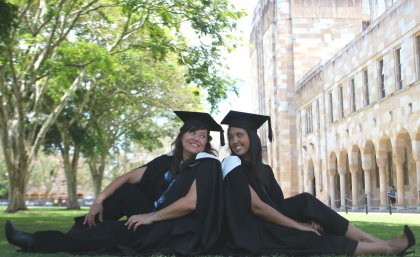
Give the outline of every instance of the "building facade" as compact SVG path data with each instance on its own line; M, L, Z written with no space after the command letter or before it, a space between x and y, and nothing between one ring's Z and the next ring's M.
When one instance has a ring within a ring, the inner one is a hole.
M393 185L397 190L397 209L419 208L420 185L420 2L411 0L387 1L340 1L314 0L278 1L260 0L254 14L251 42L254 46L251 53L255 91L259 98L257 112L272 115L275 142L262 141L267 148L267 160L271 165L280 184L288 196L301 192L310 192L334 208L343 208L347 205L354 209L362 208L366 204L371 208L385 209L388 204L387 192Z

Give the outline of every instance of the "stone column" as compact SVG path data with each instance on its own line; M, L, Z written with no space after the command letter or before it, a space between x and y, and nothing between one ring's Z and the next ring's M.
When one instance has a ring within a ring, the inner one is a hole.
M368 209L371 209L371 202L372 192L371 177L371 173L372 173L371 169L364 169L365 188L365 193L367 197L367 203Z
M396 203L398 211L399 210L404 209L406 208L405 203L404 177L404 172L403 168L404 162L404 157L398 156L394 156L394 162L396 166L396 173L397 179L396 177L397 183L396 187L397 191L397 199Z
M329 187L328 187L330 198L330 206L332 209L336 209L337 208L336 203L335 186L334 188L335 182L335 177L336 173L337 173L335 169L330 169L329 171L328 169Z
M413 152L413 156L416 164L416 175L417 181L416 185L417 185L416 189L417 199L417 210L420 210L420 133L417 133L412 143L413 147L412 148Z
M304 165L301 165L300 169L299 170L299 192L304 192L304 173L305 173L304 169Z
M307 181L308 173L307 175L308 169L307 167L304 163L303 168L302 184L301 186L303 190L302 192L307 192L308 188L307 190Z
M358 194L358 186L357 175L360 170L358 165L349 165L349 169L351 174L352 182L352 210L356 210L360 208L360 206Z
M307 178L308 192L312 194L313 195L315 195L315 189L313 183L314 176L313 173L312 174L308 174Z
M386 170L387 158L377 158L376 160L378 168L379 168L380 186L380 210L382 211L386 211L387 209L387 194L386 175Z
M420 210L420 160L416 160L416 165L417 181L417 200L418 198L417 202L418 202L417 206L417 210Z
M346 167L339 167L338 170L338 172L340 176L340 189L341 195L340 199L341 201L341 205L340 209L343 210L345 210L346 200L345 202L346 190L346 186L345 188L346 182L345 174L346 170Z

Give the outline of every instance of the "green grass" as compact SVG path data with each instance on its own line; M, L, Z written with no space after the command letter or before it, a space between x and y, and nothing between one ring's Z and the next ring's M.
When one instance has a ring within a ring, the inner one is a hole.
M63 208L53 207L49 208L45 207L33 207L28 211L20 212L16 214L11 214L5 213L5 207L0 207L0 256L3 257L54 257L52 256L64 257L77 256L73 254L58 253L50 254L37 254L16 252L17 248L9 244L5 238L4 227L4 222L9 219L20 229L27 232L32 232L42 230L56 230L67 231L73 222L73 217L82 215L88 212L86 208L79 211L70 211ZM348 219L356 226L382 239L389 239L402 233L402 225L407 224L411 227L417 239L420 240L420 214L394 213L390 215L387 213L370 213L367 215L364 213L348 213L350 214L341 213L344 217ZM411 256L420 256L420 243L413 248L417 251ZM102 255L102 257L108 257L111 255ZM85 255L76 255L80 257Z

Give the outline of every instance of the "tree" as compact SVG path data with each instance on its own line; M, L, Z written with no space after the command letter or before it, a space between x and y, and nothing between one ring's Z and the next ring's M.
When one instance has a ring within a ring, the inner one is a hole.
M47 135L45 142L46 149L50 152L58 151L63 156L65 173L67 181L68 195L67 208L72 209L79 208L77 198L76 186L77 178L77 163L82 152L90 168L95 194L100 192L107 158L112 152L123 150L127 146L126 142L138 142L145 148L150 150L160 146L159 138L166 133L156 124L155 119L167 115L169 108L182 109L198 107L198 98L183 81L181 67L169 59L164 62L156 60L149 54L138 50L125 52L108 57L113 60L105 61L113 67L95 66L95 71L101 70L101 78L90 79L90 76L96 76L87 72L86 78L89 82L89 90L83 87L76 91L75 95L59 116ZM76 56L71 52L71 57L63 56L60 60L69 60ZM67 79L60 76L58 82ZM91 48L90 53L96 51ZM70 76L67 72L66 76Z
M93 182L95 195L101 191L103 177L107 158L113 153L121 151L126 151L132 142L139 144L145 149L152 150L161 147L161 138L169 135L167 127L172 127L165 124L160 124L163 120L167 120L172 113L167 111L173 109L199 109L199 98L194 95L194 90L183 82L182 71L176 63L156 61L146 55L132 52L124 54L121 58L120 69L116 69L121 75L116 78L116 84L121 85L116 89L110 86L106 89L102 87L91 102L94 108L89 116L88 140L85 141L83 152L89 163ZM115 93L110 94L107 89ZM137 74L129 77L128 74Z
M6 198L8 194L8 176L6 168L6 166L3 160L0 160L0 199Z
M77 90L84 86L89 88L90 70L101 58L94 58L60 66L62 62L56 62L65 44L77 42L95 45L112 55L134 49L140 49L151 52L155 58L163 60L171 53L176 53L180 64L186 67L187 81L208 91L208 100L214 107L224 96L224 92L231 86L230 81L216 72L220 63L218 60L221 49L229 47L228 34L235 26L235 22L243 13L235 10L226 0L215 1L201 0L174 0L170 1L148 0L121 1L115 0L91 0L19 1L9 1L18 8L12 8L7 12L13 18L5 35L0 38L0 130L6 165L9 172L10 201L7 212L14 212L26 208L24 198L33 161L42 146L46 133L74 96ZM189 23L200 39L206 39L193 47L187 45L180 26ZM61 69L71 69L71 75L59 85L52 85ZM55 90L53 105L45 108L50 100L52 90Z

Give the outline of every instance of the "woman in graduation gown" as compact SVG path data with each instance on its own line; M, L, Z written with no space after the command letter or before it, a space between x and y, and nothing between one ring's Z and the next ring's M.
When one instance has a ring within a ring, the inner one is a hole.
M222 163L224 191L226 226L224 233L225 253L231 255L245 255L280 254L300 255L323 254L343 254L353 256L368 254L405 254L407 249L415 244L414 236L408 226L404 226L404 234L388 241L384 241L358 229L352 225L348 221L310 194L304 193L285 199L269 165L263 164L261 142L257 134L257 129L268 120L269 124L269 139L272 139L271 126L269 116L230 111L221 122L229 125L228 134L229 145L232 155L224 159Z
M185 255L203 254L212 250L219 238L222 222L222 176L220 163L214 154L210 144L210 130L223 132L221 126L214 121L209 114L193 112L175 112L184 122L174 143L174 153L169 166L166 162L158 163L150 163L140 183L146 183L145 187L154 185L147 184L150 176L165 177L157 180L165 180L167 185L164 191L153 203L149 210L140 214L131 215L127 221L109 220L105 219L94 226L86 226L70 230L67 234L59 231L41 231L30 233L20 231L8 220L5 229L7 238L10 243L18 246L25 251L34 252L86 252L121 251L126 254L151 254L155 253ZM157 169L147 176L147 170L156 166L164 166L166 169ZM165 159L170 157L159 157Z
M87 215L75 218L75 223L72 229L79 229L86 225L91 226L95 226L97 222L105 220L118 220L123 217L129 217L135 214L146 213L154 206L154 202L161 196L169 184L172 178L170 170L175 168L176 165L179 165L180 157L174 161L174 156L172 152L158 157L146 164L122 175L113 180L104 190L97 195ZM174 111L184 122L195 116L204 114L179 111ZM214 129L219 129L215 121L211 121ZM188 123L189 129L196 129L189 124ZM202 117L208 118L206 115Z

